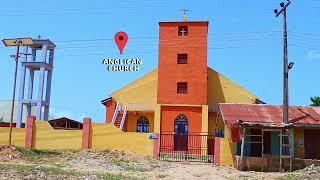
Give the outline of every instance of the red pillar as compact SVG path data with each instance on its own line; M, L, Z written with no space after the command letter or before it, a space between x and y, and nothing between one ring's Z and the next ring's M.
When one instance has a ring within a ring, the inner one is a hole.
M160 142L160 138L158 133L153 134L156 135L156 138L152 138L153 140L154 145L153 143L154 146L153 149L153 159L157 160L158 159L159 149Z
M215 137L214 153L214 163L215 165L219 165L220 163L220 142L221 138L219 137Z
M82 139L82 149L91 149L92 141L91 137L92 133L91 122L91 118L84 118L83 121Z
M35 123L36 117L34 116L28 116L27 119L27 125L25 129L26 129L25 143L25 147L28 148L32 148L34 147L34 143L32 142L34 142L35 134Z

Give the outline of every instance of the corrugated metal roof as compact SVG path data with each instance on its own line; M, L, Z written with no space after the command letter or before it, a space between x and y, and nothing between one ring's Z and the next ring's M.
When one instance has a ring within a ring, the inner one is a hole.
M273 127L283 127L288 126L283 123L282 106L278 105L254 104L246 104L224 103L220 103L219 108L220 112L225 123L230 125L235 124L255 125L259 125ZM294 126L305 125L320 125L320 107L312 107L308 106L304 107L300 106L289 106L289 124Z

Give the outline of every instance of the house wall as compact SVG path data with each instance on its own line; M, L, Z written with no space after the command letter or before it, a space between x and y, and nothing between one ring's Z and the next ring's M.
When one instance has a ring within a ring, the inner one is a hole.
M140 116L146 116L148 118L149 122L149 133L153 133L154 131L154 112L129 112L127 115L128 119L127 120L127 127L126 131L129 132L136 132L137 121Z
M231 138L230 133L227 127L225 127L224 137L220 139L220 165L227 166L232 166L234 165L234 161L236 148L236 143L232 143L230 140Z
M208 22L160 22L159 39L159 49L158 72L158 85L157 100L158 104L182 104L203 105L207 104L208 99L207 94L207 42ZM188 82L188 93L181 94L177 94L177 82ZM188 64L177 64L177 53L188 53ZM188 26L188 36L178 36L178 26Z
M294 142L295 146L294 144L295 151L294 151L296 159L297 158L304 158L305 155L304 150L304 129L300 128L295 128L294 131Z
M280 153L280 137L279 139L280 132L274 131L272 131L271 134L271 153L274 155L279 155Z

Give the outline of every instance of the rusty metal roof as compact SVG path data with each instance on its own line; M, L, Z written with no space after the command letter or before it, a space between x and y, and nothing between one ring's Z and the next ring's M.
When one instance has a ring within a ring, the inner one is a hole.
M278 127L296 126L315 125L320 125L320 107L316 107L306 106L307 107L299 106L289 106L289 125L283 123L282 106L278 105L254 104L246 104L224 103L219 103L219 109L223 119L226 124L233 125L240 124L246 126L255 126Z

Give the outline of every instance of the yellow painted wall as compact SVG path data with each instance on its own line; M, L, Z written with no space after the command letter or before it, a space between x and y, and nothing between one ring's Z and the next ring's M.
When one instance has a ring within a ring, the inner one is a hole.
M144 116L149 120L149 132L152 133L153 133L154 129L154 112L130 112L128 113L127 126L127 131L130 132L136 132L137 121L139 117Z
M61 130L53 129L47 121L36 121L36 135L35 144L34 144L36 149L80 149L82 145L82 130Z
M300 158L304 158L305 153L304 150L304 129L298 128L300 129L296 128L294 130L294 142L295 146L294 151L295 157ZM302 144L300 144L300 140L302 140Z
M218 103L228 102L233 103L253 103L256 99L257 98L254 94L242 87L236 83L208 67L208 102L209 106Z
M12 131L12 145L24 147L25 145L25 129L23 128L13 128ZM9 135L9 128L7 127L0 127L0 145L8 145Z
M202 132L208 132L208 113L209 115L208 109L208 105L202 105Z
M213 133L215 132L216 124L216 113L212 112L209 112L208 117L208 131L209 133Z
M112 93L111 96L115 101L119 102L123 105L124 105L128 102L137 103L150 103L157 104L157 81L158 69L156 68L142 77L134 81L120 89Z
M118 150L123 151L133 152L145 155L150 155L150 157L153 153L153 140L149 139L149 133L124 132L120 131L119 129L114 126L110 124L94 124L96 123L92 124L92 149L114 149Z
M132 152L139 153L145 155L153 155L153 140L149 139L149 133L124 132L114 126L110 124L98 124L92 123L92 149L110 149L115 150ZM34 143L36 149L81 149L82 143L82 130L57 130L52 128L48 122L44 121L36 121L36 137ZM19 128L13 128L13 140L12 138L13 145L25 147L25 128L17 129ZM5 127L0 129L0 144L4 145L8 144L8 134L9 128Z
M217 121L216 128L223 129L225 128L225 126L222 118L220 114L218 114L218 120Z
M158 104L155 106L154 117L154 133L160 133L161 119L161 106L162 105Z
M224 138L221 138L220 143L220 165L227 166L232 166L234 165L235 151L235 143L232 143L230 140L230 133L227 127L225 127L224 136Z
M257 97L252 93L247 90L236 83L208 67L208 105L225 102L244 103L253 103ZM120 102L124 105L126 102L145 103L157 103L157 89L158 69L156 68L142 77L132 82L116 91L111 94L111 96L115 101Z

